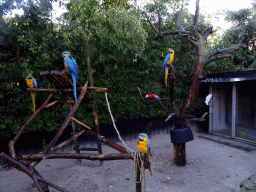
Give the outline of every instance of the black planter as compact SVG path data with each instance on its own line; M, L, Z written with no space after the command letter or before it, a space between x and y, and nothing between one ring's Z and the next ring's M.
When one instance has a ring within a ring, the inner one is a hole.
M174 160L176 165L179 166L185 166L186 164L186 150L185 143L190 141L194 139L192 132L190 127L185 127L187 128L181 129L170 130L170 132L171 142L173 143L174 151Z
M172 144L173 143L185 143L193 140L194 139L193 134L190 127L187 127L183 129L170 130L170 135Z

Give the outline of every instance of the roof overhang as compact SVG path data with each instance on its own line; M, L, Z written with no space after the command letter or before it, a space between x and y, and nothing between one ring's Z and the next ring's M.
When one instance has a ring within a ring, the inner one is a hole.
M248 71L239 71L235 72L217 73L211 74L207 75L207 77L202 81L207 82L236 82L241 81L256 80L256 70L250 70Z

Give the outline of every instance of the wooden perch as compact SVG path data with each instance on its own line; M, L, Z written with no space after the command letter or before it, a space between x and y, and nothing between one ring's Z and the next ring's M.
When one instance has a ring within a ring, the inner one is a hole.
M37 92L73 92L73 89L69 88L65 89L45 89L31 88L27 88L28 91ZM108 92L108 89L107 88L95 87L88 87L87 90L99 92ZM77 91L82 90L82 87L77 87Z
M22 133L27 127L36 116L42 109L46 108L50 99L52 98L53 94L54 93L51 93L43 104L35 111L27 121L21 128L15 136L14 139L9 141L8 145L10 154L11 154L12 158L16 158L16 155L14 146L16 142L21 135Z
M201 121L199 122L204 121L206 120L204 119L205 117L208 113L209 112L205 112L202 116L203 117L199 118L187 119L188 122L193 121Z
M20 156L19 159L28 160L37 160L48 159L61 158L76 159L80 159L97 160L117 160L134 159L132 154L130 153L121 153L103 154L99 154L83 153L79 154L73 153L54 153L50 154L44 154L26 155ZM143 157L142 158L143 160Z
M44 179L33 169L33 171L30 170L24 165L13 158L7 155L3 152L0 155L1 157L6 159L16 165L16 169L17 168L21 171L25 173L34 180L35 183L37 187L40 192L44 192L41 185L40 186L40 182L43 182L49 185L58 190L63 192L67 192L67 191L48 181Z
M70 118L75 121L88 129L91 130L91 128L78 120L73 117Z
M69 113L62 125L58 131L55 136L50 143L46 148L43 153L45 154L48 153L48 152L53 146L59 138L62 133L66 127L70 119L74 114L76 110L81 102L84 96L87 91L88 81L87 81L84 86L79 96L77 101L72 108Z
M48 108L58 102L57 100L55 101L50 103L44 106L46 107L44 108Z

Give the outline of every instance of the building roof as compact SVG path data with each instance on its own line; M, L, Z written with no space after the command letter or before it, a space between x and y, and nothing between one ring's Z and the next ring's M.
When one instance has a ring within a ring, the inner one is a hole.
M207 76L204 80L204 82L232 82L243 81L252 80L256 80L256 70L249 70L247 71L240 71L234 72L216 73L207 75Z

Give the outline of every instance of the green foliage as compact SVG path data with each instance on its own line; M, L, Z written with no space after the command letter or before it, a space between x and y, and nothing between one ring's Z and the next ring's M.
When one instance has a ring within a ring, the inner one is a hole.
M239 50L231 53L233 57L232 56L232 60L228 59L223 61L219 61L212 64L211 66L220 72L232 71L245 70L256 69L255 56L255 52L256 48L254 43L256 38L255 31L256 33L256 5L254 2L250 8L246 9L241 9L237 11L228 11L226 14L226 20L232 22L232 27L226 31L222 38L222 40L218 42L217 47L221 49L221 48L234 46L237 41L238 31L242 31L241 35L245 35L245 39L241 45Z
M32 109L32 101L29 92L27 92L26 77L28 74L32 74L37 81L39 88L47 88L50 86L48 82L39 76L39 72L47 70L55 69L59 70L63 68L63 64L61 65L62 60L61 56L63 39L61 38L62 34L61 31L57 31L45 13L41 12L38 7L33 6L28 8L23 16L5 19L6 30L2 37L4 37L0 44L1 48L1 59L0 66L1 70L0 74L1 78L0 95L1 101L0 111L1 115L0 136L9 135L19 130L33 112ZM59 126L58 124L63 118L61 111L56 110L56 108L50 108L52 109L47 109L33 120L31 125L26 129L29 131L46 129L50 131L54 130ZM39 107L47 97L47 93L36 93L36 106ZM56 99L62 99L61 94L56 94Z
M194 72L196 55L192 46L181 36L169 36L159 40L154 40L155 33L145 20L141 11L131 6L125 1L102 1L90 0L83 1L73 0L67 5L68 11L64 16L62 25L53 24L48 15L47 11L43 11L34 5L27 8L25 13L22 17L9 18L5 20L6 29L5 34L6 38L0 43L2 47L8 46L8 51L1 51L1 61L0 66L1 83L0 90L1 112L0 137L18 131L21 127L33 113L30 93L28 92L25 79L28 74L32 74L37 80L39 88L52 88L49 83L38 74L42 71L63 70L63 62L61 55L64 45L76 60L78 64L79 74L79 81L83 84L89 80L84 41L88 40L95 87L108 87L108 97L115 120L153 117L167 115L158 103L149 106L142 103L138 90L139 86L143 94L156 94L163 98L169 98L169 89L165 86L162 65L168 48L174 49L175 53L173 65L175 69L175 92L176 102L180 109L187 98ZM43 130L52 131L58 129L69 112L70 107L67 101L67 97L62 93L54 93L54 100L58 100L57 104L40 112L28 127L27 131ZM105 124L110 124L111 120L108 111L104 93L96 93L96 98L99 122ZM75 114L77 119L92 127L94 123L94 116L91 104L81 104ZM173 14L167 14L167 10L163 13L165 20L162 25L162 31L176 29ZM47 99L48 93L36 93L36 106L38 107ZM182 17L184 24L191 21L188 13ZM199 107L203 100L196 100L191 110ZM169 102L162 101L171 113L172 107ZM174 1L173 8L179 10L178 1ZM206 26L203 19L200 26Z

